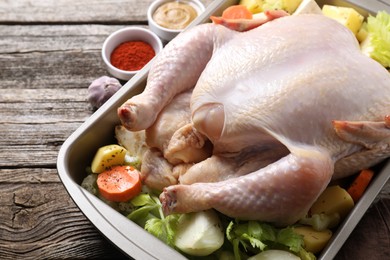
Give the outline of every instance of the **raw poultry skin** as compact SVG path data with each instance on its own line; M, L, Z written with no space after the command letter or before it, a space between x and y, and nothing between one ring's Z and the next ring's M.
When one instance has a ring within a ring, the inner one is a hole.
M153 65L148 78L148 83L143 93L130 99L118 109L118 114L124 126L131 130L145 129L151 126L161 110L176 95L195 86L191 99L192 120L194 128L209 138L214 147L212 157L227 158L239 157L244 153L277 149L281 153L267 166L250 171L241 176L208 182L208 159L200 163L202 167L194 168L195 183L179 184L166 187L160 196L165 214L199 211L213 208L231 217L267 221L282 225L292 224L306 214L311 205L332 179L339 178L376 163L390 155L389 143L390 75L379 63L361 54L357 41L350 31L336 22L321 15L302 15L279 18L247 32L236 32L219 25L209 24L200 25L180 35L168 44ZM216 171L210 164L211 172ZM221 176L226 168L221 168Z
M197 163L206 159L211 155L212 146L207 139L192 127L189 106L192 90L190 89L175 96L162 110L153 124L145 132L148 149L143 156L141 170L141 175L143 183L152 189L161 190L165 187L170 185L177 184L179 176L186 172L193 163Z

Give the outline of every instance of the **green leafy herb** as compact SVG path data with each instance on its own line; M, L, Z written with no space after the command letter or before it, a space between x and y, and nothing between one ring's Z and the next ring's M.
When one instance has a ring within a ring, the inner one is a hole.
M161 203L157 197L148 193L144 194L140 194L130 201L137 208L127 216L128 218L144 228L144 229L158 238L167 244L173 247L174 240L174 236L176 231L177 225L178 220L180 215L170 215L165 217L162 211Z
M276 243L286 246L291 252L298 253L303 248L303 244L304 244L302 236L294 232L292 228L286 227L288 228L284 228L277 231Z
M292 228L290 227L280 229L276 228L269 224L255 221L251 221L239 223L238 221L231 221L228 226L226 232L226 236L233 246L234 254L236 260L240 260L243 256L249 252L251 254L256 254L262 251L270 249L284 249L292 252L305 259L315 259L314 255L306 251L303 247L303 240L302 236L294 232ZM240 251L243 247L244 252Z
M162 219L158 218L152 218L147 221L146 220L145 228L148 232L152 234L167 244L172 247L174 246L174 242L175 234L177 229L177 225L179 217L179 215L170 215Z

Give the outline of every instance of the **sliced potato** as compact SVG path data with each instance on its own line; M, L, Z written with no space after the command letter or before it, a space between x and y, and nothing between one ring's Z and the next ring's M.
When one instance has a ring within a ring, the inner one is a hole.
M367 38L368 34L367 28L367 24L364 22L358 31L356 35L357 38L360 43L361 43Z
M356 35L362 25L364 18L361 14L358 13L355 9L348 7L341 7L330 5L324 5L322 9L323 14L328 17L334 19L348 28Z
M329 215L336 213L340 215L342 221L346 216L352 209L354 206L354 202L352 198L346 190L337 185L327 187L312 206L310 212L312 215L317 214L321 214L321 213Z
M263 11L262 6L264 2L264 0L242 0L238 3L241 5L244 5L250 12L254 14L259 13Z
M127 151L124 147L114 144L110 145L104 146L100 148L99 148L92 162L91 169L93 173L100 173L115 165L120 165L124 163L124 161L126 154Z
M304 242L304 247L306 250L315 254L321 251L326 245L332 236L332 232L328 229L321 231L317 231L312 228L313 227L305 226L303 226L299 227L295 227L293 231L303 236Z
M291 14L295 11L302 1L303 0L264 0L265 2L263 5L263 10L284 10L289 13Z

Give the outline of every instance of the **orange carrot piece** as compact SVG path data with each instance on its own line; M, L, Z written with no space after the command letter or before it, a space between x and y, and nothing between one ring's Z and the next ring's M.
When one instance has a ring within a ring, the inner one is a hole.
M362 197L366 189L374 175L374 171L366 169L360 172L347 190L347 191L351 196L355 203Z
M124 202L129 200L137 195L141 192L142 186L141 181L140 174L138 170L131 166L115 166L99 174L97 180L97 184L100 194L106 199L110 201L119 202Z
M222 14L222 18L229 19L252 19L253 17L252 13L246 7L242 5L232 5L224 10Z

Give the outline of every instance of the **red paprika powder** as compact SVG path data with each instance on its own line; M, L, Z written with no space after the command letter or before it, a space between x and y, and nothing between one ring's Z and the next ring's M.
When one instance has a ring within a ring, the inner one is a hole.
M123 70L130 71L134 71L139 70L143 67L155 56L155 52L151 45L145 42L141 41L127 41L129 42L124 42L117 46L113 51L110 58L111 64L117 68Z

